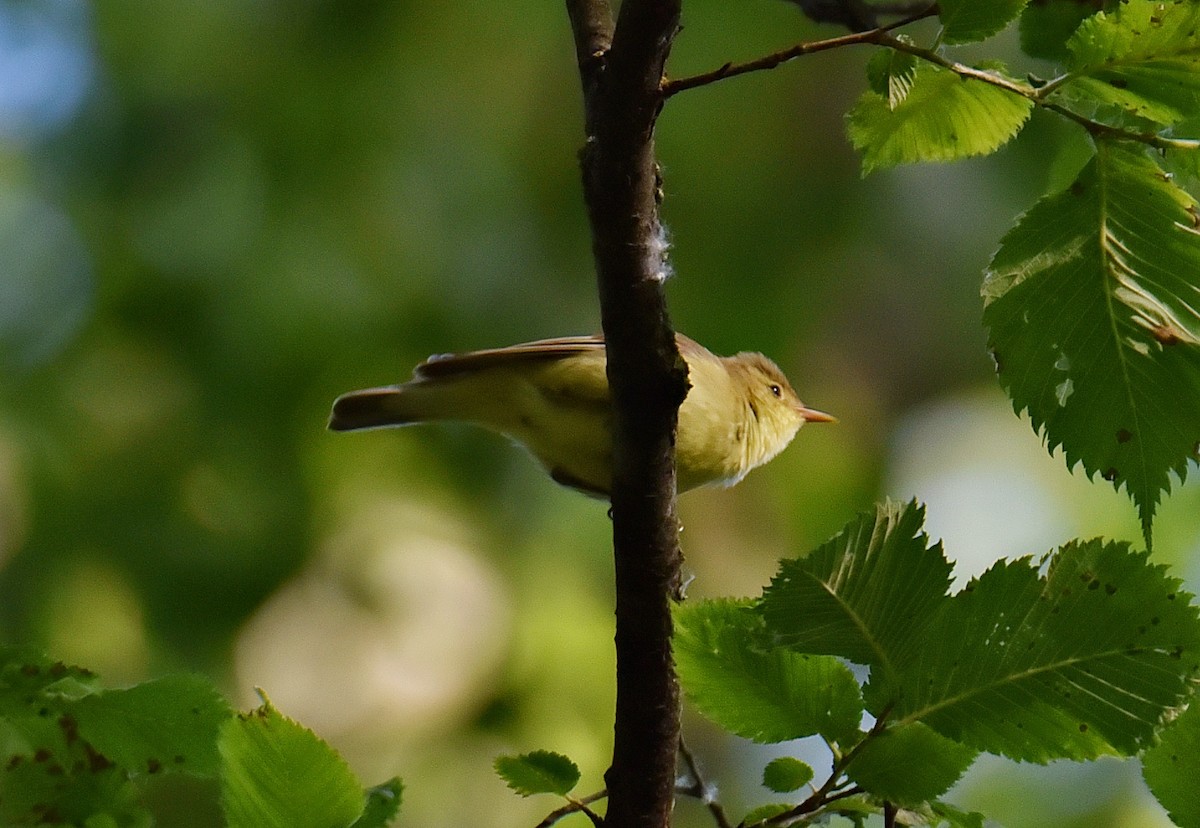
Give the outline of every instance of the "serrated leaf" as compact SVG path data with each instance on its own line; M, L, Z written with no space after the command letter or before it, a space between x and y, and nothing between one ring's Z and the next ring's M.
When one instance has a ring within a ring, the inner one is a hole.
M1072 108L1118 126L1150 124L1171 125L1200 111L1200 5L1192 0L1157 1L1153 0L1130 0L1109 13L1101 12L1082 22L1067 44L1072 56L1069 78L1050 97L1067 103Z
M32 755L40 750L66 755L71 747L61 719L75 701L101 689L97 677L83 668L66 665L27 648L0 647L0 760L7 763L17 756Z
M883 681L895 681L913 650L928 645L923 635L946 599L952 569L938 544L932 545L922 530L925 509L914 502L902 505L888 501L878 505L874 513L862 513L839 534L804 558L784 561L764 593L760 609L768 629L780 644L800 652L840 656L872 667L872 675Z
M197 676L178 675L154 680L123 690L110 690L81 699L73 708L79 734L109 759L135 772L152 774L170 771L184 771L198 775L215 776L218 769L217 737L219 729L233 712L208 679Z
M148 824L149 817L129 779L129 770L111 761L80 736L76 706L101 689L94 673L58 662L30 650L0 647L0 825L32 825L48 823L47 814L58 814L57 824L82 824L91 817L115 820L118 824L132 826Z
M946 595L950 573L939 548L927 548L919 506L884 503L874 516L861 516L832 541L803 559L785 561L758 605L778 643L803 652L836 654L871 666L864 698L871 714L888 717L889 726L921 722L968 748L1041 763L1056 758L1089 759L1108 753L1132 755L1148 742L1158 724L1186 701L1200 671L1200 613L1174 579L1124 544L1085 543L1069 545L1050 558L1044 578L1028 559L999 563L952 598Z
M1197 781L1200 777L1200 704L1194 698L1189 709L1162 731L1160 743L1146 751L1142 758L1143 774L1148 786L1155 797L1169 813L1174 823L1181 828L1200 828L1200 798L1197 794Z
M917 721L870 734L846 769L847 776L875 797L907 807L918 807L949 789L974 761L978 752L944 737Z
M834 658L794 653L782 648L766 650L759 646L763 624L746 602L721 600L684 603L675 609L674 650L680 682L689 700L708 718L733 733L758 742L780 742L820 733L834 741L844 741L856 734L863 710L859 684L846 666Z
M1090 478L1099 472L1117 488L1124 487L1137 505L1149 545L1152 519L1161 494L1170 490L1172 471L1182 480L1200 438L1200 279L1200 235L1196 203L1139 150L1100 142L1096 156L1068 190L1040 200L1004 238L984 280L985 319L1000 378L1018 412L1025 409L1050 450L1062 447L1068 467L1081 464Z
M1187 700L1200 669L1200 619L1189 594L1179 591L1179 582L1148 562L1148 553L1133 553L1126 544L1091 541L1065 546L1051 558L1044 578L1028 559L998 563L952 598L927 634L938 645L925 647L905 667L901 686L886 689L896 721L922 721L945 736L979 750L1002 754L1017 760L1043 762L1058 758L1089 759L1105 754L1133 755L1150 741L1157 726Z
M280 714L268 701L263 706L250 713L231 717L221 728L218 744L222 762L220 780L222 806L229 828L290 828L302 826L350 826L364 811L364 792L346 762L314 733Z
M917 60L912 54L891 49L880 49L874 52L867 65L867 74L869 85L874 92L887 100L889 109L894 109L903 102L911 88L915 75Z
M369 789L366 793L366 804L361 816L352 824L351 828L384 828L392 823L399 811L402 802L403 784L397 776L386 782Z
M797 790L810 782L814 775L813 769L807 764L792 757L779 757L770 761L764 768L762 779L762 784L767 788L778 793L786 793Z
M1094 2L1077 0L1048 0L1027 4L1022 11L1019 26L1021 49L1032 57L1065 63L1071 55L1066 43L1082 22L1097 11Z
M494 763L495 770L511 789L522 796L546 793L564 796L572 790L579 781L580 773L575 763L566 756L548 751L541 750L515 756L499 756Z
M991 153L1014 136L1027 120L1033 104L1027 99L980 80L966 79L939 67L923 64L916 68L908 94L892 109L887 97L873 91L865 92L848 115L848 132L854 146L863 153L863 174L904 163L924 161L949 161L971 156Z
M942 0L938 3L939 15L943 28L942 38L945 43L952 44L972 42L984 39L1002 30L1019 14L1029 0Z

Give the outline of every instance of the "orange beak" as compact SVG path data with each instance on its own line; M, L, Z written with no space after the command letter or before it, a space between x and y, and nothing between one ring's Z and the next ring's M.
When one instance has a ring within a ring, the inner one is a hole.
M799 406L797 410L805 422L819 422L833 423L838 422L837 418L824 412L803 406Z

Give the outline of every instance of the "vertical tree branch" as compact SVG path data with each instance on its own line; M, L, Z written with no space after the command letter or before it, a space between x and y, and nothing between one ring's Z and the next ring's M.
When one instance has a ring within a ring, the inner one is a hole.
M614 416L614 470L612 501L616 596L617 697L612 765L605 777L609 794L606 825L616 828L664 828L669 822L674 797L675 761L679 730L679 692L672 661L670 604L679 587L680 556L675 501L674 438L678 407L688 390L686 366L677 351L662 292L666 249L658 215L654 127L662 101L659 92L669 49L678 28L681 0L624 0L614 27L608 0L567 0L584 91L586 143L581 155L584 195L591 225Z

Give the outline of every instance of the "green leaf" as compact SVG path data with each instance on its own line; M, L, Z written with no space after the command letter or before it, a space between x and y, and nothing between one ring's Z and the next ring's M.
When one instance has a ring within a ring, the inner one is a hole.
M1200 149L1187 149L1171 148L1163 151L1161 158L1164 168L1174 175L1178 176L1177 182L1194 197L1200 196ZM1193 116L1175 125L1171 130L1174 137L1183 138L1200 139L1200 111Z
M521 796L548 793L564 796L572 790L579 781L580 773L575 763L566 756L548 751L540 750L515 756L500 756L495 761L494 766L497 773L509 787Z
M1032 107L1032 101L983 81L963 78L940 67L923 64L915 69L908 94L893 109L888 98L875 91L865 92L848 116L848 132L854 146L863 153L863 174L904 163L924 161L946 161L991 153L1014 136L1027 119Z
M873 680L896 682L903 665L928 643L924 635L949 590L951 567L938 544L931 546L922 529L925 509L913 502L903 505L887 502L878 505L874 514L862 513L835 537L804 558L784 561L762 597L761 612L769 630L780 644L800 652L841 656L872 667Z
M41 750L66 755L70 747L67 730L74 732L74 719L64 726L63 717L74 700L100 690L95 676L86 670L56 662L39 653L23 648L0 647L0 760L7 763L17 756L31 756Z
M867 65L867 75L869 84L872 90L887 100L888 108L893 110L903 102L911 89L918 60L911 54L891 49L879 49L874 52ZM899 35L900 39L909 40L905 35Z
M345 761L330 747L309 730L280 714L267 701L252 713L231 717L220 730L219 747L222 763L220 780L222 805L229 828L334 828L351 825L364 811L364 793Z
M941 0L938 5L940 18L943 27L942 38L946 44L955 44L982 40L1000 31L1018 15L1029 0Z
M1021 14L1019 26L1021 49L1032 57L1063 63L1069 59L1070 53L1066 43L1082 22L1097 11L1094 2L1075 0L1045 0L1027 4Z
M766 765L763 772L762 783L766 788L778 793L787 793L798 789L806 785L813 779L814 773L812 768L807 764L792 757L780 757L773 760Z
M913 722L868 735L846 770L847 776L875 797L907 807L916 807L943 793L960 778L977 756L977 752L942 736L923 724Z
M946 595L950 570L938 547L928 549L919 506L884 503L873 517L862 515L833 540L804 559L785 561L758 606L777 643L803 652L839 655L871 666L871 676L863 697L874 716L887 716L891 726L921 722L970 749L1003 754L1018 760L1043 762L1057 758L1086 759L1109 753L1132 755L1145 745L1158 725L1185 701L1200 669L1200 615L1177 581L1124 544L1085 543L1069 545L1047 560L1045 577L1028 559L999 563L952 598Z
M34 825L47 823L46 814L57 815L56 824L79 824L108 821L124 826L149 825L149 817L129 779L129 770L100 753L81 733L77 706L101 691L96 677L86 670L57 662L31 650L0 647L0 825Z
M1200 828L1200 799L1197 795L1197 781L1200 777L1200 704L1194 698L1189 709L1162 731L1160 743L1146 751L1142 758L1143 774L1152 793L1168 812L1175 824L1181 828Z
M944 824L950 828L984 828L984 816L977 812L967 812L947 803L935 801L927 804L923 810L927 810L930 816L929 824L936 827Z
M402 802L403 784L398 777L367 790L366 805L361 816L352 824L351 828L384 828L390 824L398 814Z
M770 803L756 807L748 813L739 825L751 827L764 822L790 810L793 806L780 803Z
M1162 721L1173 714L1192 691L1200 664L1200 617L1176 579L1166 576L1164 567L1149 565L1147 553L1132 553L1125 543L1072 543L1051 556L1044 578L1028 559L998 563L952 598L926 635L938 645L925 647L905 667L901 688L888 688L893 698L892 716L899 721L922 721L945 736L979 750L1003 754L1017 760L1043 762L1056 758L1089 759L1110 753L1132 755L1147 744Z
M1183 479L1200 437L1200 305L1195 298L1200 286L1200 237L1197 204L1139 150L1101 142L1093 159L1069 189L1039 201L1004 238L984 280L985 319L1000 377L1017 411L1026 410L1051 451L1061 446L1069 468L1081 463L1089 478L1099 473L1119 488L1123 486L1138 506L1148 545L1152 521L1161 493L1170 490L1170 471Z
M1157 2L1153 0L1130 0L1119 5L1113 13L1099 13L1082 22L1067 44L1072 56L1069 80L1057 89L1051 97L1065 102L1072 107L1116 125L1149 123L1167 126L1200 111L1200 5L1192 0Z
M208 680L198 676L178 675L147 682L125 690L110 690L84 698L73 708L80 735L109 759L131 770L152 774L164 771L183 771L215 777L218 769L217 737L219 729L233 712Z
M767 650L760 646L762 623L746 602L723 600L685 603L676 608L674 649L680 681L687 695L701 713L729 731L759 742L779 742L819 733L836 742L854 738L861 718L862 702L858 683L848 668L835 658L799 654L780 648Z

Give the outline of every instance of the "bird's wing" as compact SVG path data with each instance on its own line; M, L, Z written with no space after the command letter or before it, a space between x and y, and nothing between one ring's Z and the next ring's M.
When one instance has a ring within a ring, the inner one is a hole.
M574 336L540 340L501 348L481 350L456 354L433 355L414 369L414 376L419 379L447 377L463 373L469 373L489 368L502 363L511 365L514 360L542 361L604 350L605 346L603 338L599 336Z
M445 377L487 369L501 363L512 364L514 359L533 362L605 351L605 340L600 334L551 338L500 348L479 350L457 354L452 353L433 355L414 368L414 379L429 379ZM685 359L714 359L713 355L693 340L682 334L676 333L677 346Z

